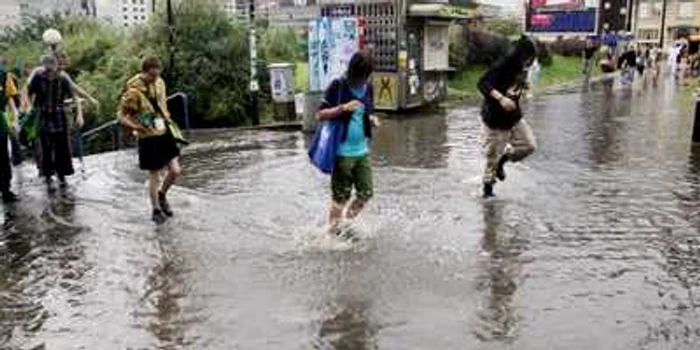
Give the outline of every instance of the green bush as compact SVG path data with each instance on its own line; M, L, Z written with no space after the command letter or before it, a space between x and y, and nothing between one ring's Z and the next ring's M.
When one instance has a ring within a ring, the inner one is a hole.
M190 116L193 127L236 126L250 124L251 96L249 89L250 72L248 28L246 24L233 21L213 0L181 0L174 3L175 33L175 60L171 68L169 57L169 31L163 7L146 25L129 32L85 17L64 17L57 15L30 18L18 27L12 28L0 37L1 53L13 61L26 63L25 73L37 64L44 48L40 38L45 29L56 28L63 34L62 48L71 56L71 66L68 70L77 82L101 102L99 110L89 105L86 111L87 128L98 125L115 117L120 96L126 80L138 73L140 60L147 55L159 55L165 66L164 76L170 94L180 91L187 93L190 99ZM261 32L259 77L261 85L261 106L269 100L268 76L265 68L267 55L277 60L290 55L293 60L299 57L299 42L293 32L278 30Z
M261 40L261 51L266 60L272 63L287 62L295 62L302 59L304 51L301 50L300 40L295 31L290 28L276 28L272 27L264 30Z

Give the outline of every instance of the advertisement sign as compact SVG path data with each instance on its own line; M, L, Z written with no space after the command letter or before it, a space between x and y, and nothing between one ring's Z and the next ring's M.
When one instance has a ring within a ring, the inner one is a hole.
M347 68L350 59L359 48L359 41L358 20L352 17L338 18L321 17L309 23L309 39L308 43L309 69L309 89L314 92L323 91L333 80L342 76Z
M526 31L533 33L592 33L596 32L596 25L597 9L586 9L588 10L567 11L529 12L526 24Z
M398 76L394 73L377 73L379 72L373 74L374 101L376 109L387 109L392 110L398 108L399 92Z

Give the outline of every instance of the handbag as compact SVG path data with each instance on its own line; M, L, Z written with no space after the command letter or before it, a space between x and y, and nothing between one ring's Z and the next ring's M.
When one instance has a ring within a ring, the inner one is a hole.
M322 172L326 174L332 174L335 168L337 156L337 151L343 137L345 126L341 119L335 118L334 119L321 122L317 128L308 151L309 158L311 163ZM336 105L340 104L340 88L336 100Z
M181 130L175 121L169 120L167 123L168 129L171 135L175 140L178 144L185 145L185 146L190 144L190 143L183 135Z
M342 140L344 125L341 120L330 120L322 122L317 129L308 151L309 157L312 164L321 171L326 174L332 174L335 168L338 148Z
M26 146L31 145L38 137L39 121L39 117L38 112L34 109L29 110L31 111L25 113L21 113L19 119L20 127L20 131L19 135L20 143Z

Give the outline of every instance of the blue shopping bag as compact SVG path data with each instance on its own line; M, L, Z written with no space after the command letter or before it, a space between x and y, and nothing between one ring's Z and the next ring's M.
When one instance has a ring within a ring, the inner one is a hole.
M337 155L337 150L342 140L344 125L341 120L336 119L322 122L317 128L316 132L309 148L308 154L312 164L325 174L332 174L335 167Z

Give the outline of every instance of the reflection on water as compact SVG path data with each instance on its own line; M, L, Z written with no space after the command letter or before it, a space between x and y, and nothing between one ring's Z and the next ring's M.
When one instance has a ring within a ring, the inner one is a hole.
M322 349L347 350L363 350L376 349L376 345L371 341L373 336L369 322L368 308L371 307L366 302L349 298L337 298L333 304L327 305L319 331L317 348Z
M447 146L447 119L444 113L412 117L396 116L383 121L382 127L378 129L372 145L373 151L380 164L392 167L419 168L438 168L446 166Z
M522 248L520 239L502 225L503 213L506 206L505 202L493 200L483 202L483 221L484 229L482 243L483 253L488 256L488 260L485 264L486 275L480 283L487 296L486 304L479 313L480 322L476 334L479 339L486 341L506 341L516 336L518 318L512 304L514 295L517 289L517 277L520 268L518 260Z
M22 202L4 208L4 223L0 241L0 349L174 349L464 349L505 350L564 349L696 349L700 341L700 242L698 238L700 219L700 150L689 147L691 116L684 111L675 90L668 87L606 97L598 90L540 97L528 106L526 115L539 141L538 152L525 162L508 166L508 180L499 186L498 199L483 201L477 197L481 164L479 108L469 107L418 117L392 116L376 134L373 153L377 194L360 220L353 224L361 242L352 244L327 238L321 233L329 199L329 179L307 164L308 136L293 132L211 132L198 135L182 156L186 175L170 196L177 216L157 230L150 222L144 180L133 150L87 157L86 180L73 179L75 190L48 197L30 164L20 170Z

